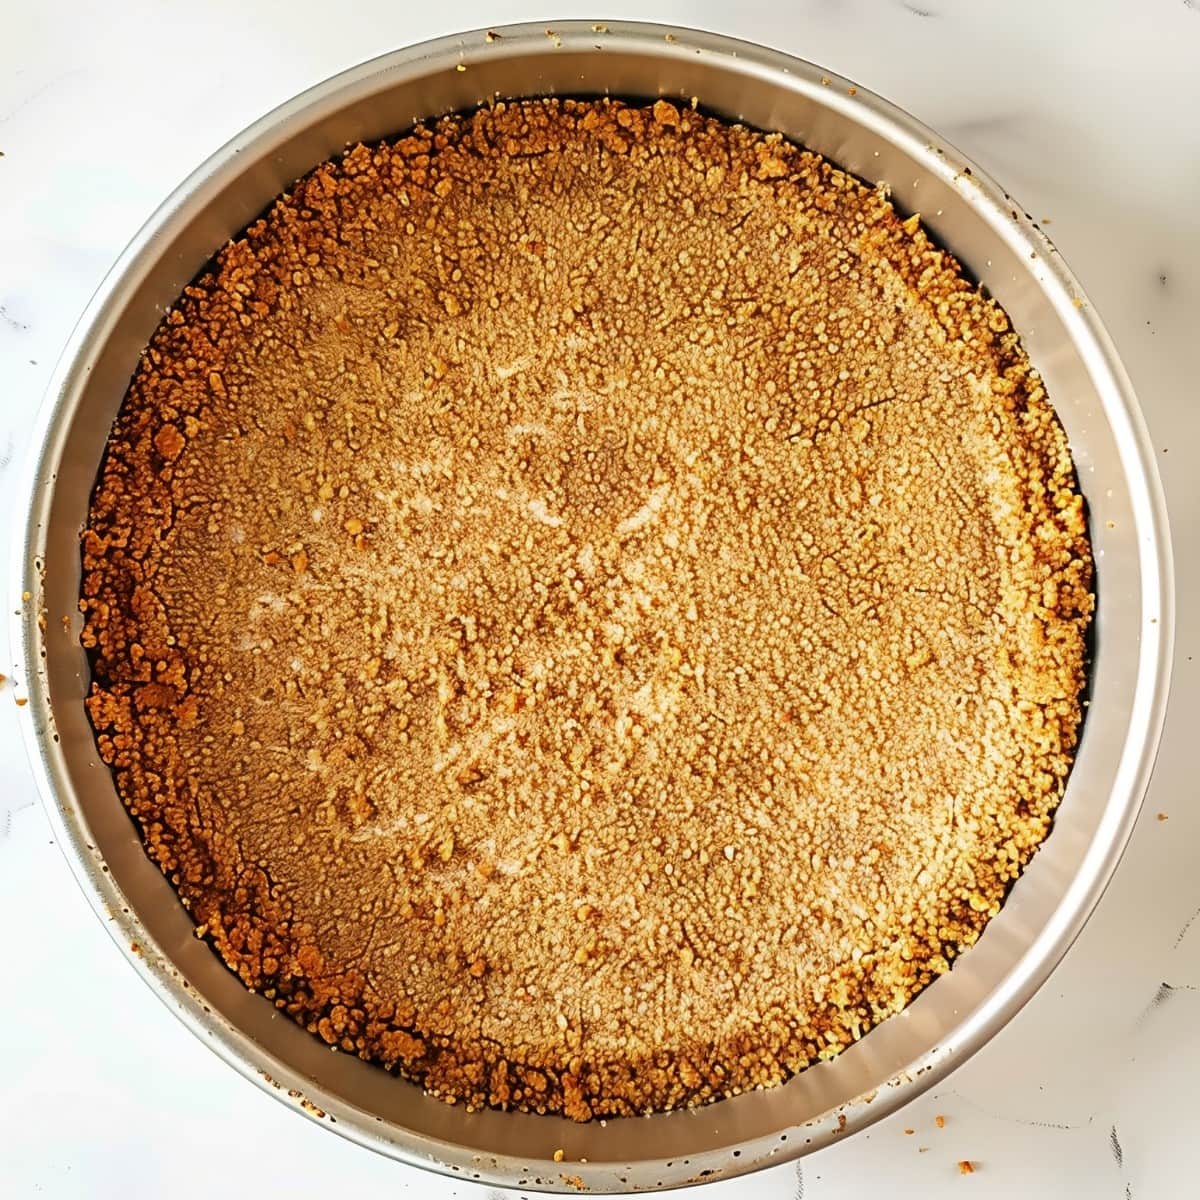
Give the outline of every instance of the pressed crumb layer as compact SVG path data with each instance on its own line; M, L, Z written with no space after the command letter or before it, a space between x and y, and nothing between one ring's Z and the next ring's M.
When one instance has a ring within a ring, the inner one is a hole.
M1006 316L885 196L794 145L666 103L530 101L453 117L316 167L230 245L170 309L145 352L115 424L83 537L85 640L95 663L89 713L122 797L198 927L243 981L331 1045L394 1069L447 1100L596 1118L690 1105L781 1081L896 1013L975 941L1050 826L1075 750L1092 595L1085 519L1064 434Z

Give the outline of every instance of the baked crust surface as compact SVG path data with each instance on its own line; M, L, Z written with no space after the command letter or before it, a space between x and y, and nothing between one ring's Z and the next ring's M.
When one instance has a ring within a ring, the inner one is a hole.
M668 1110L779 1082L899 1011L976 939L1050 826L1075 750L1092 595L1085 517L1064 434L1005 314L884 197L802 148L668 104L531 101L452 118L315 168L221 254L169 311L144 354L114 428L83 538L85 641L95 665L89 712L121 795L199 928L242 980L330 1044L393 1068L447 1100L588 1117Z

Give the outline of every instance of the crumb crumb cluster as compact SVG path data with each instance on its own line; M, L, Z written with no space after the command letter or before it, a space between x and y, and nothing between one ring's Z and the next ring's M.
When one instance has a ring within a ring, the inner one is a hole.
M95 665L89 713L122 797L198 927L242 981L332 1046L392 1068L449 1102L603 1118L693 1105L771 1084L838 1052L905 1005L975 940L1048 830L1075 750L1092 579L1085 520L1064 435L1006 316L888 199L803 148L666 103L533 101L448 118L316 167L216 258L170 309L143 356L115 425L83 537L83 638Z

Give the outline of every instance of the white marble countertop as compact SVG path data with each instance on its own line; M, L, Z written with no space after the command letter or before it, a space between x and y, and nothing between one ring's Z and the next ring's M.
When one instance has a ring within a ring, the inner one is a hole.
M305 0L213 0L189 6L130 0L112 6L63 1L6 6L0 64L0 563L21 504L16 478L46 379L78 313L127 239L191 167L257 116L308 85L383 50L458 29L545 16L635 17L702 26L779 46L852 78L906 107L984 165L1045 224L1108 324L1138 389L1158 452L1172 518L1180 602L1173 700L1155 780L1130 848L1105 899L1067 960L1022 1014L941 1088L863 1134L793 1165L701 1191L810 1200L898 1195L1163 1200L1200 1195L1189 1154L1200 1122L1200 820L1189 733L1200 707L1200 561L1192 555L1200 528L1200 473L1187 455L1200 441L1196 363L1200 286L1200 0L972 0L769 0L576 4L522 0L412 6L390 0L328 6ZM338 1195L485 1196L484 1192L375 1157L293 1115L227 1068L180 1025L128 969L84 901L52 840L18 741L11 685L0 698L0 1196L194 1198L285 1191L290 1200ZM978 1164L975 1175L959 1175L960 1159Z

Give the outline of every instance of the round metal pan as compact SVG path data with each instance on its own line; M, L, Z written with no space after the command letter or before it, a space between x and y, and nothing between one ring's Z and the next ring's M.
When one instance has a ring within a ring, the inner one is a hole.
M1171 567L1164 504L1141 416L1112 345L1073 277L1039 229L999 187L931 131L878 97L804 61L727 38L652 25L567 23L476 31L388 54L322 83L261 119L206 162L164 203L111 270L73 335L50 386L17 543L14 645L18 647L17 681L30 700L21 717L46 807L79 883L138 972L189 1028L247 1077L346 1137L404 1161L468 1178L532 1189L635 1190L729 1177L800 1155L861 1129L935 1083L1005 1025L1038 988L1075 938L1118 863L1147 785L1163 717L1171 646ZM136 361L167 306L220 246L259 214L286 185L351 142L383 138L431 115L470 108L489 98L545 94L696 97L707 109L801 142L866 180L889 184L899 209L915 211L1006 308L1042 375L1069 436L1090 515L1099 586L1089 712L1074 769L1052 833L978 943L900 1015L887 1020L835 1060L804 1071L785 1085L686 1112L579 1125L561 1118L452 1108L376 1067L328 1049L243 986L193 934L190 920L164 877L150 862L98 756L83 705L90 672L78 640L79 534L108 433Z

